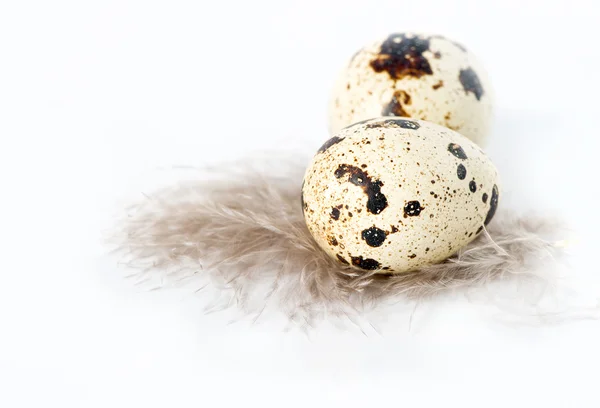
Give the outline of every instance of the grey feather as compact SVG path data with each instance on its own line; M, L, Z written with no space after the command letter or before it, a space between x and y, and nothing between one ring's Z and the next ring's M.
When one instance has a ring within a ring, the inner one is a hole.
M517 278L538 280L551 279L547 271L536 268L536 260L561 255L560 247L544 237L560 230L554 221L544 218L511 216L502 210L481 236L445 262L425 267L417 272L393 275L382 275L350 269L329 258L316 244L305 226L300 201L300 190L304 168L300 163L287 161L273 166L256 166L249 162L241 162L208 172L200 172L195 180L157 191L130 209L129 215L120 225L117 244L127 263L138 270L140 274L158 276L163 280L194 285L207 282L227 295L223 308L234 305L258 317L265 308L273 308L284 313L295 323L302 325L313 324L318 317L356 312L394 298L420 301L443 293L485 285L493 281Z

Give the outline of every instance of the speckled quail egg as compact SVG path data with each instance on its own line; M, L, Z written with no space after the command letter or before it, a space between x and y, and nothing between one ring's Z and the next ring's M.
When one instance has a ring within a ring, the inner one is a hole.
M497 170L481 149L467 138L454 131L426 121L389 117L382 117L357 123L340 131L320 148L306 171L302 188L302 205L308 229L320 247L335 260L358 269L400 273L444 260L473 240L493 218L498 204L499 192Z
M344 127L362 120L383 116L398 116L426 120L457 131L483 147L491 124L492 116L492 92L486 74L473 55L460 44L438 35L395 33L358 51L339 75L332 93L329 110L330 133L334 134Z

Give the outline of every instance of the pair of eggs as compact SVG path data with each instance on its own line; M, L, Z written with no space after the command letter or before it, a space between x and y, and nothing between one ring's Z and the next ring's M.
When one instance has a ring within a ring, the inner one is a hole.
M302 187L302 207L307 227L317 243L327 254L340 263L357 269L390 273L402 273L447 259L478 236L494 216L498 204L499 192L497 171L478 144L483 144L491 120L491 101L485 76L473 58L461 45L438 36L407 34L393 34L384 40L364 48L353 57L335 85L330 110L330 129L333 136L320 148L306 171Z

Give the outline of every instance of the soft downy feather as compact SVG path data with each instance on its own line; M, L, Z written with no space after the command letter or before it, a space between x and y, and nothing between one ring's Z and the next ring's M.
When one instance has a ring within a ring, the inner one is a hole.
M304 222L300 201L300 192L304 167L301 159L270 163L246 161L198 172L195 179L156 191L129 209L129 214L119 225L116 244L126 263L147 278L158 277L161 282L184 284L196 288L210 284L226 296L221 308L235 306L257 319L267 307L282 312L295 324L309 327L325 316L347 316L374 308L386 300L400 298L419 302L443 293L485 286L494 281L515 280L551 283L554 278L549 269L539 269L539 261L561 255L561 242L545 239L560 230L554 221L544 218L511 216L500 208L494 220L477 239L443 263L428 266L412 273L385 275L350 269L330 259L315 243Z

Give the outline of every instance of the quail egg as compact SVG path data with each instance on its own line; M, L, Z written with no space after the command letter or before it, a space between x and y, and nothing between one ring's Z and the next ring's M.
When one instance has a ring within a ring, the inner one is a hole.
M442 36L410 33L395 33L382 40L368 45L357 52L338 76L330 99L329 114L330 134L335 134L344 127L362 120L383 116L397 116L425 120L445 126L462 134L478 144L484 147L492 118L492 92L487 75L477 60L463 45Z
M477 237L494 216L499 202L499 186L497 170L479 146L457 132L426 121L394 117L382 117L363 121L342 129L321 147L306 171L302 188L302 204L305 220L310 232L320 247L336 261L360 270L374 270L386 273L402 273L446 259Z

